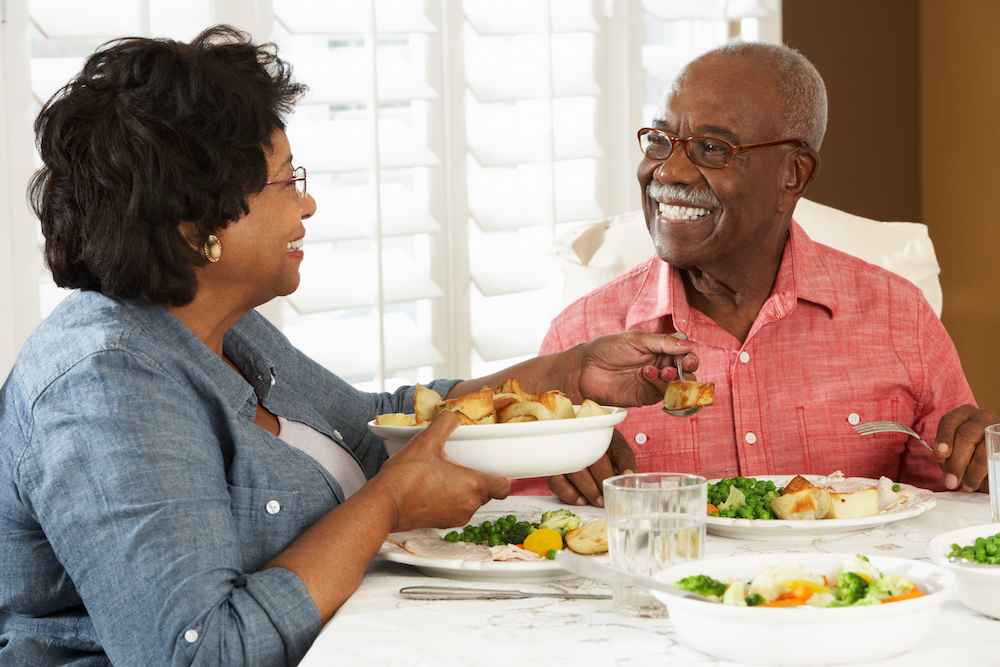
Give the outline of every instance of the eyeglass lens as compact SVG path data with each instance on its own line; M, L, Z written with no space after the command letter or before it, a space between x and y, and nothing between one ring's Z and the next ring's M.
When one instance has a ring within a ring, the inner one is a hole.
M307 195L307 190L306 171L304 167L298 167L293 172L293 178L302 180L294 180L294 186L296 191L301 198L305 199Z
M663 132L652 130L642 135L640 141L643 152L652 159L663 160L668 158L678 143L684 143L687 156L696 164L710 168L721 168L727 166L731 158L731 147L726 143L719 140L703 137L696 137L685 140L673 139Z

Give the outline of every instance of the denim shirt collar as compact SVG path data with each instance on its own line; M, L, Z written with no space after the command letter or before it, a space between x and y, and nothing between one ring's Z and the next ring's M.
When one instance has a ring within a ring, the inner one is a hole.
M234 411L247 411L249 418L253 418L258 398L265 399L274 383L275 371L273 363L262 350L239 332L241 319L224 336L224 351L251 382L252 386L235 372L223 359L216 354L168 309L143 298L121 302L124 307L129 310L148 335L159 339L171 347L185 351L191 362L203 369L217 387Z

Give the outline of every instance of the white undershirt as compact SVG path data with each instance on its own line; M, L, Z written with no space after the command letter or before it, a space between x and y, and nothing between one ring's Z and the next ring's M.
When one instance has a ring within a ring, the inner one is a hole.
M278 416L279 428L279 437L285 442L311 456L334 476L341 486L347 499L362 487L366 481L364 474L356 460L335 441L305 424Z

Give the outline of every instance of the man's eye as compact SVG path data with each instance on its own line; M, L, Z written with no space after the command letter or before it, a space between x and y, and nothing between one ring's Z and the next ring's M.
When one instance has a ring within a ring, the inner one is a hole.
M701 140L699 143L699 150L706 154L724 154L728 153L728 148L724 143L708 140Z

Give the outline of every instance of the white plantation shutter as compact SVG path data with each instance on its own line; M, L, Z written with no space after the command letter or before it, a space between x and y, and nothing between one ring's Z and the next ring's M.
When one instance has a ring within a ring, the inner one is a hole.
M551 319L562 307L562 287L548 251L554 236L582 221L633 210L638 207L636 129L648 123L663 88L685 61L736 33L772 40L780 39L780 0L156 0L107 0L98 6L73 0L31 0L21 18L9 10L4 28L31 32L31 58L4 61L5 80L29 77L35 109L80 69L83 57L107 39L127 35L164 36L187 40L212 23L227 22L251 32L257 41L275 41L309 91L288 123L295 165L305 167L318 212L308 222L300 289L261 308L300 348L361 389L381 390L437 377L476 377L535 354ZM0 316L10 313L34 323L62 297L38 262L30 264L41 283L35 297L0 303ZM37 258L37 231L21 232L4 251ZM4 370L33 324L20 334L0 330ZM8 131L30 132L30 121L6 116ZM27 177L8 177L8 191L22 197Z

